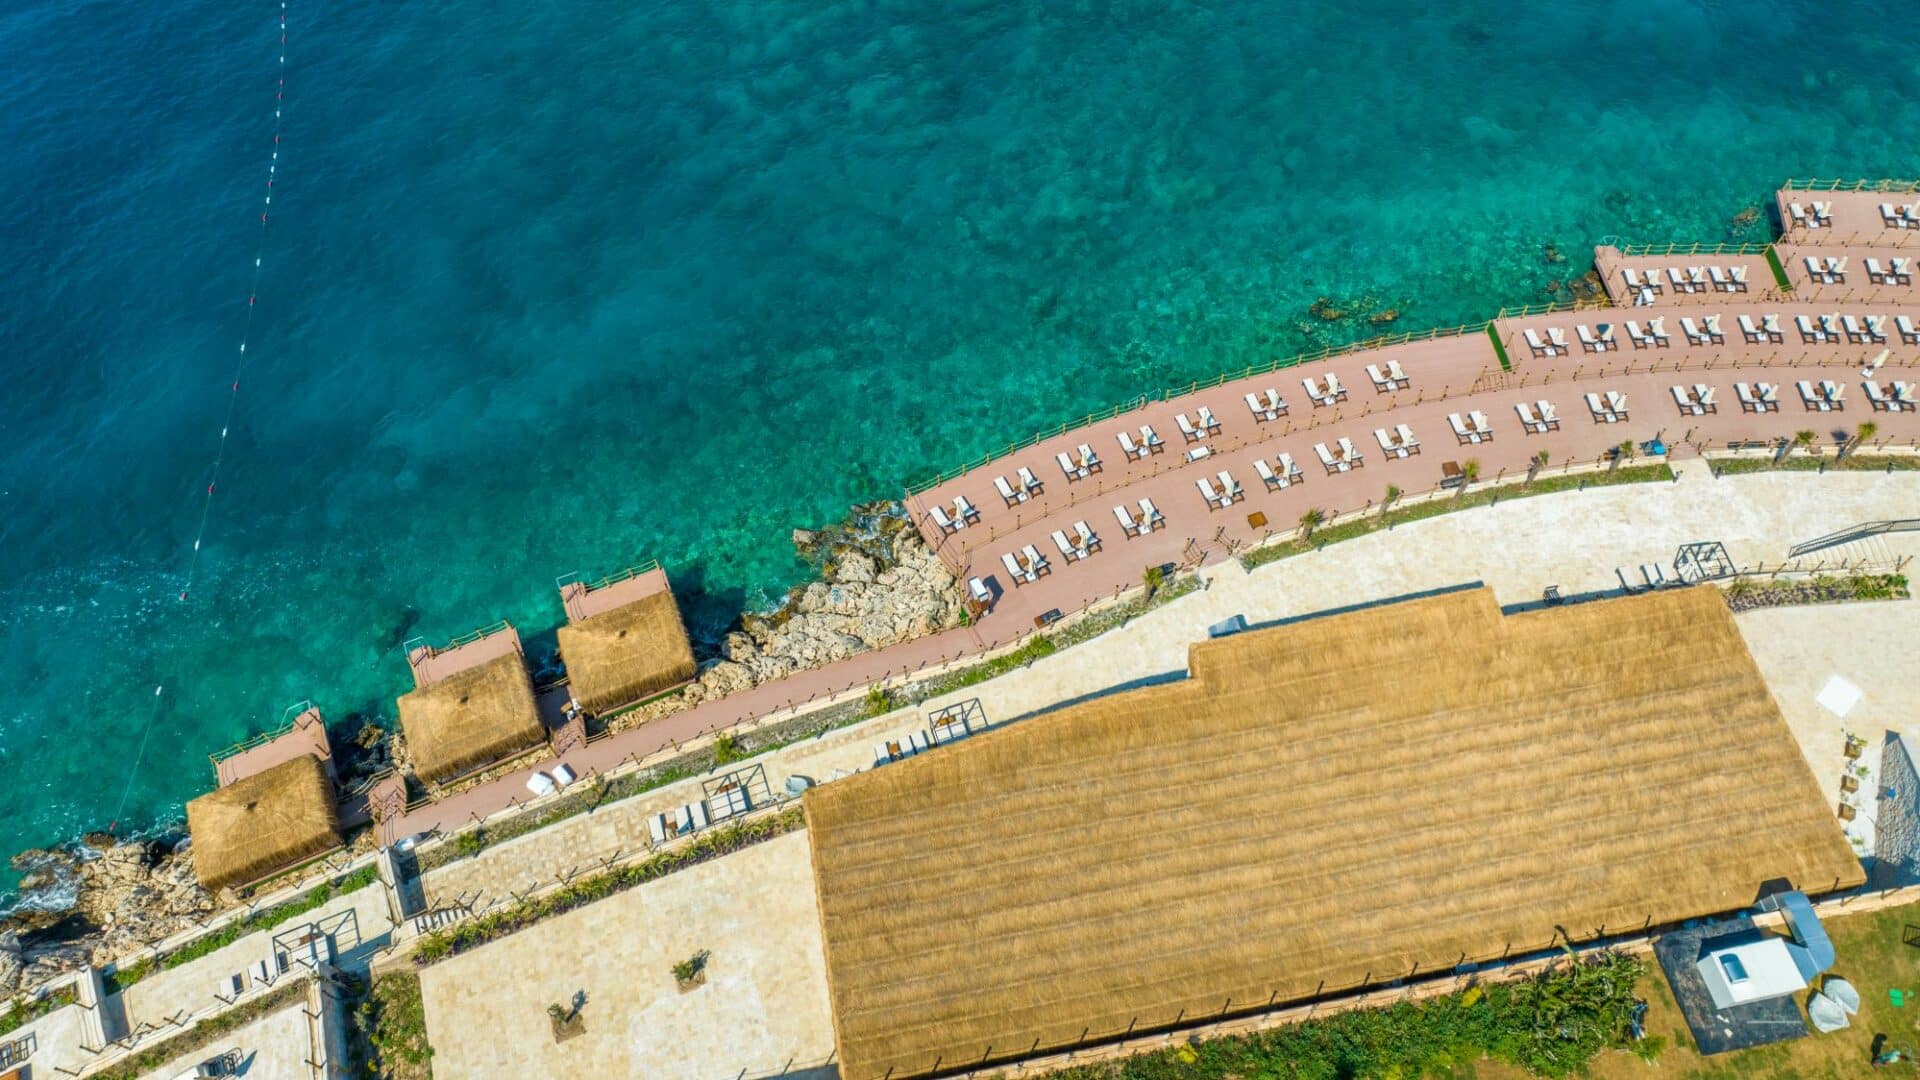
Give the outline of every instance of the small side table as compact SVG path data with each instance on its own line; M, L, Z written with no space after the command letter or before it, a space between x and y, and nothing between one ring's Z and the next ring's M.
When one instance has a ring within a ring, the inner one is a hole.
M1248 514L1247 519L1249 526L1256 529L1266 528L1268 520L1264 512L1257 511L1252 513Z

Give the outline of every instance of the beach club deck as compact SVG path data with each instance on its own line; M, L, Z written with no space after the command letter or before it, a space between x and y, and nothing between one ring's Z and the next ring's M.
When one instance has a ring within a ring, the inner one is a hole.
M331 745L320 710L309 702L302 702L286 710L293 718L279 729L245 741L212 756L219 787L224 787L292 759L310 755L321 762L330 780L337 780L333 763Z
M564 580L558 588L568 622L556 632L561 654L567 666L570 696L575 705L597 715L618 709L687 682L696 672L695 658L666 572L655 562L592 583Z
M1293 534L1309 510L1330 518L1379 506L1391 484L1407 499L1457 485L1470 461L1483 482L1525 476L1544 453L1546 469L1604 464L1620 444L1662 441L1671 460L1745 446L1773 445L1807 429L1829 450L1868 421L1879 429L1862 451L1911 452L1920 442L1920 412L1897 391L1920 397L1920 293L1909 286L1866 287L1862 252L1912 248L1920 238L1878 226L1880 191L1832 198L1833 220L1858 224L1810 235L1791 230L1774 252L1787 267L1794 243L1823 258L1851 250L1859 293L1842 286L1780 286L1766 253L1627 255L1643 249L1613 247L1609 302L1505 312L1488 323L1395 338L1230 376L1142 401L1033 440L909 491L905 502L921 534L964 584L977 578L981 614L974 623L751 688L566 752L563 762L581 776L645 757L690 739L889 677L1019 641L1055 619L1139 585L1145 567L1217 564L1270 537ZM526 799L533 766L382 822L383 839L450 827ZM1622 265L1666 278L1650 304L1623 290ZM1672 267L1691 285L1696 266L1707 289L1673 292ZM1715 288L1714 268L1730 284L1739 265L1746 289Z

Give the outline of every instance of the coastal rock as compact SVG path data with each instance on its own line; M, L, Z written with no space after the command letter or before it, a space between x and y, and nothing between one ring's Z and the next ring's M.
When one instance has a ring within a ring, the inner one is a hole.
M720 654L724 659L738 663L747 663L760 656L760 650L754 639L746 633L736 631L727 633L723 639L720 649Z
M870 583L874 581L879 571L876 561L871 557L857 550L846 550L838 555L834 563L832 580L837 583Z
M791 534L791 540L797 551L804 554L813 548L819 539L818 533L804 528L795 528Z
M0 995L11 995L18 989L26 964L18 933L12 930L0 935Z
M753 687L754 681L751 672L744 665L731 661L722 661L701 674L700 682L707 687L711 696L720 697Z

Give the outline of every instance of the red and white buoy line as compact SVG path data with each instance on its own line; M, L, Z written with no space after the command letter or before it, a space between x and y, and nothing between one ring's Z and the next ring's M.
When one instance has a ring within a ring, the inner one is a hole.
M246 368L271 213L271 206L282 138L287 32L287 2L279 0L277 51L278 55L270 157L260 217L260 228L249 283L243 327L233 374L230 380L226 409L202 502L201 511L178 598L182 603L188 599L196 578L198 562L209 523L212 504L238 403L241 381ZM162 710L163 684L155 686L153 711L145 727L108 831L115 832L143 758L154 724Z

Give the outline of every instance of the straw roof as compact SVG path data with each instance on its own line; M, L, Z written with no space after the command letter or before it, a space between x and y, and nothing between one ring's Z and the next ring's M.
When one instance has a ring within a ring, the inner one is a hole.
M444 781L539 744L545 737L545 728L538 715L531 680L521 656L516 650L429 683L397 699L399 716L416 774L429 781Z
M333 787L320 761L311 755L301 755L187 802L186 810L196 873L201 885L210 891L250 882L340 846L344 842Z
M1814 893L1860 884L1864 877L1716 590L1699 587L1502 616L1489 590L1475 589L1307 620L1193 646L1189 679L1097 698L806 792L842 1077L896 1079L1063 1047L1155 1026L1551 948L1562 928L1579 940L1746 907L1776 877Z
M695 675L694 655L672 592L658 592L559 628L556 634L574 699L590 712L604 712L683 683Z

